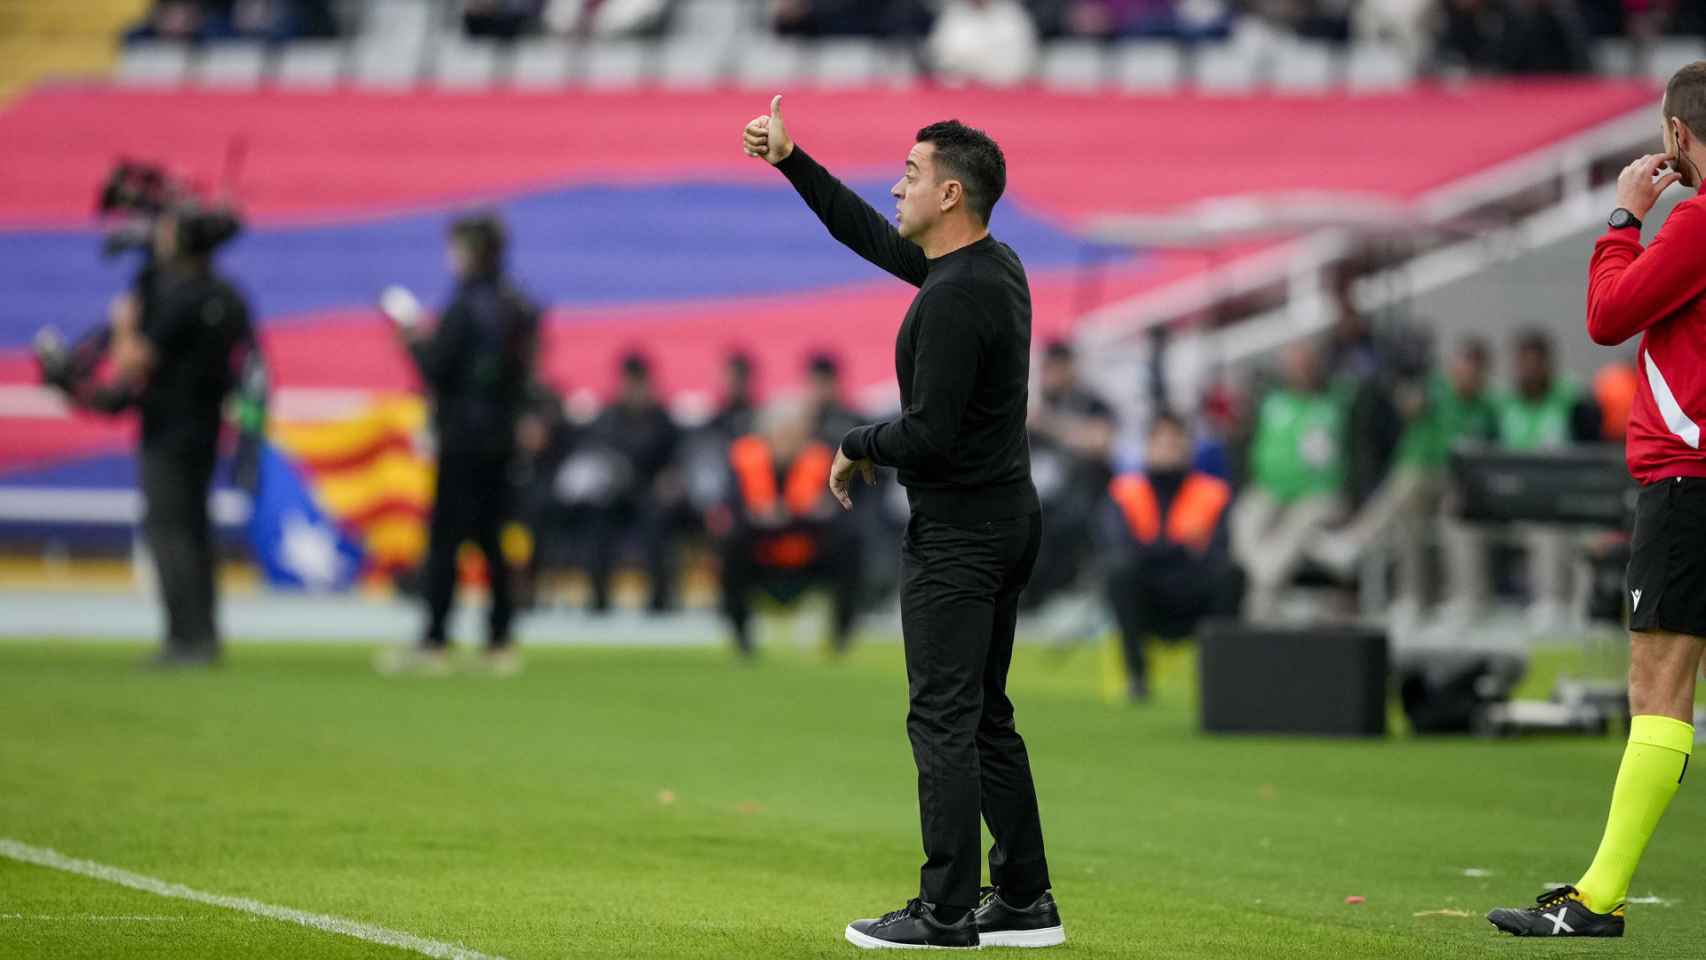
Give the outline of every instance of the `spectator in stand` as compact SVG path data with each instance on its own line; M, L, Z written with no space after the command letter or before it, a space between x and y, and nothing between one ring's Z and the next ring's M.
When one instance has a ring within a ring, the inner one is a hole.
M1446 0L1438 56L1442 63L1479 71L1521 74L1553 74L1582 72L1592 69L1586 29L1575 0Z
M1011 86L1031 77L1038 51L1038 31L1028 12L1017 0L946 0L926 42L930 61L939 76L951 82L967 82L996 86Z
M564 549L572 530L566 507L556 495L556 477L575 446L576 426L566 417L561 395L545 384L535 382L517 427L518 464L516 475L518 515L532 537L532 547L525 570L521 571L516 587L518 609L527 609L538 603L541 582L546 572L565 562Z
M1252 444L1249 484L1241 491L1230 520L1233 556L1250 579L1245 614L1258 620L1274 616L1281 591L1296 573L1309 547L1340 511L1346 470L1345 458L1348 397L1329 384L1319 347L1306 341L1287 347L1282 357L1284 384L1264 397L1258 409Z
M790 602L815 584L829 587L834 603L829 644L837 654L847 649L859 599L863 566L862 544L829 493L828 483L834 448L813 436L811 411L786 405L766 411L762 432L739 437L729 446L729 466L735 478L722 519L708 519L707 527L720 531L723 610L729 620L737 652L746 657L755 653L750 628L752 593L762 590L781 602Z
M1192 440L1183 420L1165 411L1153 417L1147 434L1143 471L1115 477L1109 487L1110 498L1103 525L1115 559L1106 581L1107 598L1118 622L1128 673L1128 690L1132 702L1145 702L1149 695L1144 643L1151 635L1166 640L1190 635L1205 617L1237 615L1244 588L1243 573L1231 562L1225 518L1231 490L1223 481L1191 468Z
M916 37L928 32L932 13L922 0L771 0L772 26L780 35L810 37L843 36Z
M750 354L742 350L733 350L726 356L724 370L725 389L722 406L705 426L717 435L723 445L754 430L756 414L752 384L754 365Z
M666 25L673 0L548 0L543 17L546 28L554 34L581 37L605 38L654 35Z
M469 36L509 40L538 31L545 0L462 0L462 19L464 30Z
M180 40L192 42L205 40L246 39L274 42L303 37L332 37L338 35L338 25L330 0L156 0L144 21L126 33L125 42L148 40Z
M1033 456L1033 474L1047 517L1035 570L1022 602L1033 607L1075 581L1089 556L1092 533L1111 477L1112 450L1117 427L1114 411L1105 400L1081 381L1072 347L1063 340L1053 340L1045 347L1037 402L1031 404L1028 427Z
M611 607L610 580L619 547L635 541L644 553L651 591L649 607L653 613L671 609L675 605L673 551L675 526L684 502L685 490L675 464L680 431L654 390L649 361L642 354L632 353L622 359L620 393L590 426L588 439L617 464L613 474L620 478L592 512L587 532L592 552L589 572L593 589L593 610L603 612Z
M1374 45L1389 45L1397 49L1411 69L1418 70L1425 65L1435 38L1435 23L1439 7L1437 0L1364 0L1351 8L1351 34L1358 43Z

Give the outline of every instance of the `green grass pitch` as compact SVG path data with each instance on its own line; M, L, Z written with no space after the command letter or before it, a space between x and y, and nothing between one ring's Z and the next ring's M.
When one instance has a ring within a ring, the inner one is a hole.
M140 645L0 642L0 836L205 890L371 923L505 957L774 958L853 957L840 935L847 920L895 908L914 891L919 854L899 648L872 644L840 664L779 650L748 668L713 650L536 649L522 677L378 678L367 649L241 644L216 675L166 675L139 671ZM1071 941L1061 952L1077 957L1220 958L1699 957L1706 954L1706 798L1692 782L1677 797L1634 888L1673 902L1635 907L1623 942L1540 943L1499 938L1480 916L1490 906L1526 902L1545 882L1574 880L1594 849L1621 747L1615 739L1342 742L1207 738L1195 733L1187 672L1175 665L1150 709L1102 703L1099 657L1020 650L1012 684L1036 771L1055 882ZM402 957L395 949L0 859L0 957Z

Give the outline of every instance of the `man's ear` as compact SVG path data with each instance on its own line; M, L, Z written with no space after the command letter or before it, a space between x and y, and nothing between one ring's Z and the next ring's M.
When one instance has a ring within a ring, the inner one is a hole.
M964 201L964 186L959 180L949 180L944 185L944 192L940 210L945 213Z

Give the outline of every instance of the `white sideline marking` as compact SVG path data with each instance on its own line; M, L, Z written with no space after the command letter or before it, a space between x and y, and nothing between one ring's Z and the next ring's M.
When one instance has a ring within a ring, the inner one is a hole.
M481 953L460 946L352 920L263 903L252 899L203 892L185 886L91 861L68 857L54 850L25 844L9 838L0 837L0 857L83 876L165 897L185 900L242 912L409 951L442 960L504 960L500 957Z
M149 915L41 914L0 913L0 921L82 922L190 922L200 918L176 915Z

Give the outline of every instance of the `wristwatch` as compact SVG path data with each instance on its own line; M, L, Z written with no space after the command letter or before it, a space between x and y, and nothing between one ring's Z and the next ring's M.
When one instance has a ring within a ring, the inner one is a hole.
M1611 215L1608 221L1609 226L1613 229L1633 228L1639 230L1643 227L1642 221L1630 211L1624 208L1617 208Z

